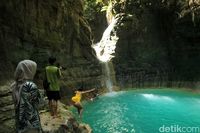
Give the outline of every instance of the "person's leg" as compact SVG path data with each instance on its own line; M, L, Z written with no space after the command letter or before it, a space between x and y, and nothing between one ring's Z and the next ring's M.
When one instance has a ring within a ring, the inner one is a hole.
M48 101L49 107L49 108L51 116L53 116L54 115L53 110L53 98L52 93L53 95L52 91L47 91L47 95L48 99L49 103Z
M58 110L58 105L57 100L54 100L54 104L56 105L54 107L55 111L54 109L55 113L54 111L56 117L58 117L58 113L57 108Z
M78 111L79 117L80 119L82 117L82 113L83 109L82 105L79 103L75 103L75 107L76 107Z
M81 120L82 116L83 108L79 109L79 117Z
M53 117L57 117L54 115L56 115L55 110L55 100L52 100L52 109Z
M53 116L54 116L53 106L53 102L52 98L49 102L50 113L52 117Z
M55 94L54 97L54 112L56 117L59 117L58 112L58 100L60 99L60 95L59 91L57 91L53 94Z

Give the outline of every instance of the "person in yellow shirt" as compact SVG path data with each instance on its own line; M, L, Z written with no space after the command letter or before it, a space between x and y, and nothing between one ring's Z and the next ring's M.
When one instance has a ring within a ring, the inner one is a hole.
M80 119L82 115L83 108L81 104L81 102L82 94L91 92L95 90L95 88L91 89L92 90L83 91L83 89L81 88L76 91L75 92L75 96L74 96L71 98L73 106L77 108Z

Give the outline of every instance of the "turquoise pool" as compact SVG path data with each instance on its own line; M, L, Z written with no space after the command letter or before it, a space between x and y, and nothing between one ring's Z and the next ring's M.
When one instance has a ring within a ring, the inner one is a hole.
M99 98L92 102L88 102L84 104L83 122L88 123L92 128L94 133L151 133L168 132L168 133L184 131L187 129L187 133L193 131L193 132L200 133L200 94L185 91L169 89L144 89L140 90L126 91L119 92L109 93L99 97Z

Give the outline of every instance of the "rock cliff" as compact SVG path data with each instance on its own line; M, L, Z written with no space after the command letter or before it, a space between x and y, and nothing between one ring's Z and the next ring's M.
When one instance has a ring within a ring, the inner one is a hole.
M1 131L0 132L3 133L11 133L15 131L14 129L14 125L15 123L13 117L14 119L14 107L11 95L10 84L10 82L7 83L3 86L0 87L0 123L1 123L0 127Z
M101 86L101 67L98 62L91 47L91 30L87 22L83 16L83 4L82 0L52 0L54 1L42 0L2 0L0 3L0 108L1 106L0 112L1 132L7 133L14 132L14 127L13 129L14 122L12 118L14 117L14 108L12 102L10 88L10 82L13 78L14 70L18 62L24 59L31 59L37 62L38 70L35 78L38 86L41 90L41 83L42 83L44 67L48 64L48 57L52 55L57 57L57 61L63 68L62 73L63 75L61 83L62 92L63 95L72 93L72 88L82 85L86 88L97 86ZM76 126L79 123L74 122Z
M43 97L40 103L39 109L42 128L44 132L45 133L90 133L93 131L92 130L89 125L87 125L83 123L78 122L74 117L74 116L71 112L67 106L59 102L58 105L58 109L60 116L59 118L53 118L48 110L48 100ZM13 133L15 132L14 107L12 99L11 94L10 86L11 82L7 82L5 85L0 87L0 124L1 122L0 129L0 133ZM41 96L45 95L44 94L42 90L41 92Z
M115 54L115 58L113 58L113 63L118 85L122 87L159 87L163 86L172 87L186 87L199 88L198 82L200 79L200 62L199 64L200 56L200 15L200 0L170 0L172 1L162 0L115 0L111 2L112 8L107 9L107 16L120 14L122 18L120 22L118 33L119 40L116 46Z
M58 0L52 1L42 0L44 1L34 0L29 1L23 0L2 0L0 4L0 9L1 13L0 18L0 44L1 48L0 57L1 57L0 64L0 78L2 83L8 79L12 78L14 69L19 61L25 59L31 59L36 61L38 65L37 79L41 79L43 74L42 72L44 68L48 63L48 57L52 55L57 57L58 63L65 68L63 73L65 78L65 84L69 84L73 87L80 83L84 82L86 87L90 87L99 81L98 77L101 75L101 69L96 58L94 53L91 47L91 30L87 22L83 16L83 4L82 0L73 1L71 0Z

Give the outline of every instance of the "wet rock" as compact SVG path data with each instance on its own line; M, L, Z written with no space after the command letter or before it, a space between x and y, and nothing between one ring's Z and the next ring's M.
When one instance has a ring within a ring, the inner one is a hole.
M10 87L6 85L2 86L0 88L0 97L3 96L8 96L11 92Z
M3 96L5 97L1 97L0 102L0 106L3 107L1 106L6 106L12 104L13 104L12 97L13 96Z
M13 133L14 131L14 122L15 124L13 117L14 119L14 107L12 99L11 92L10 88L11 82L8 82L6 83L2 86L0 88L0 94L1 92L0 97L0 123L1 123L0 127L1 131L0 132L3 133Z
M10 120L6 120L2 123L1 123L0 128L0 130L1 128L0 133L14 133L15 131L15 126L14 128L15 120L13 119L8 119Z
M91 133L92 131L92 130L89 125L84 124L80 124L73 116L70 111L66 109L66 106L60 103L59 104L58 103L59 107L58 106L60 117L56 118L54 118L49 114L51 113L47 112L40 113L41 121L42 126L45 133Z

